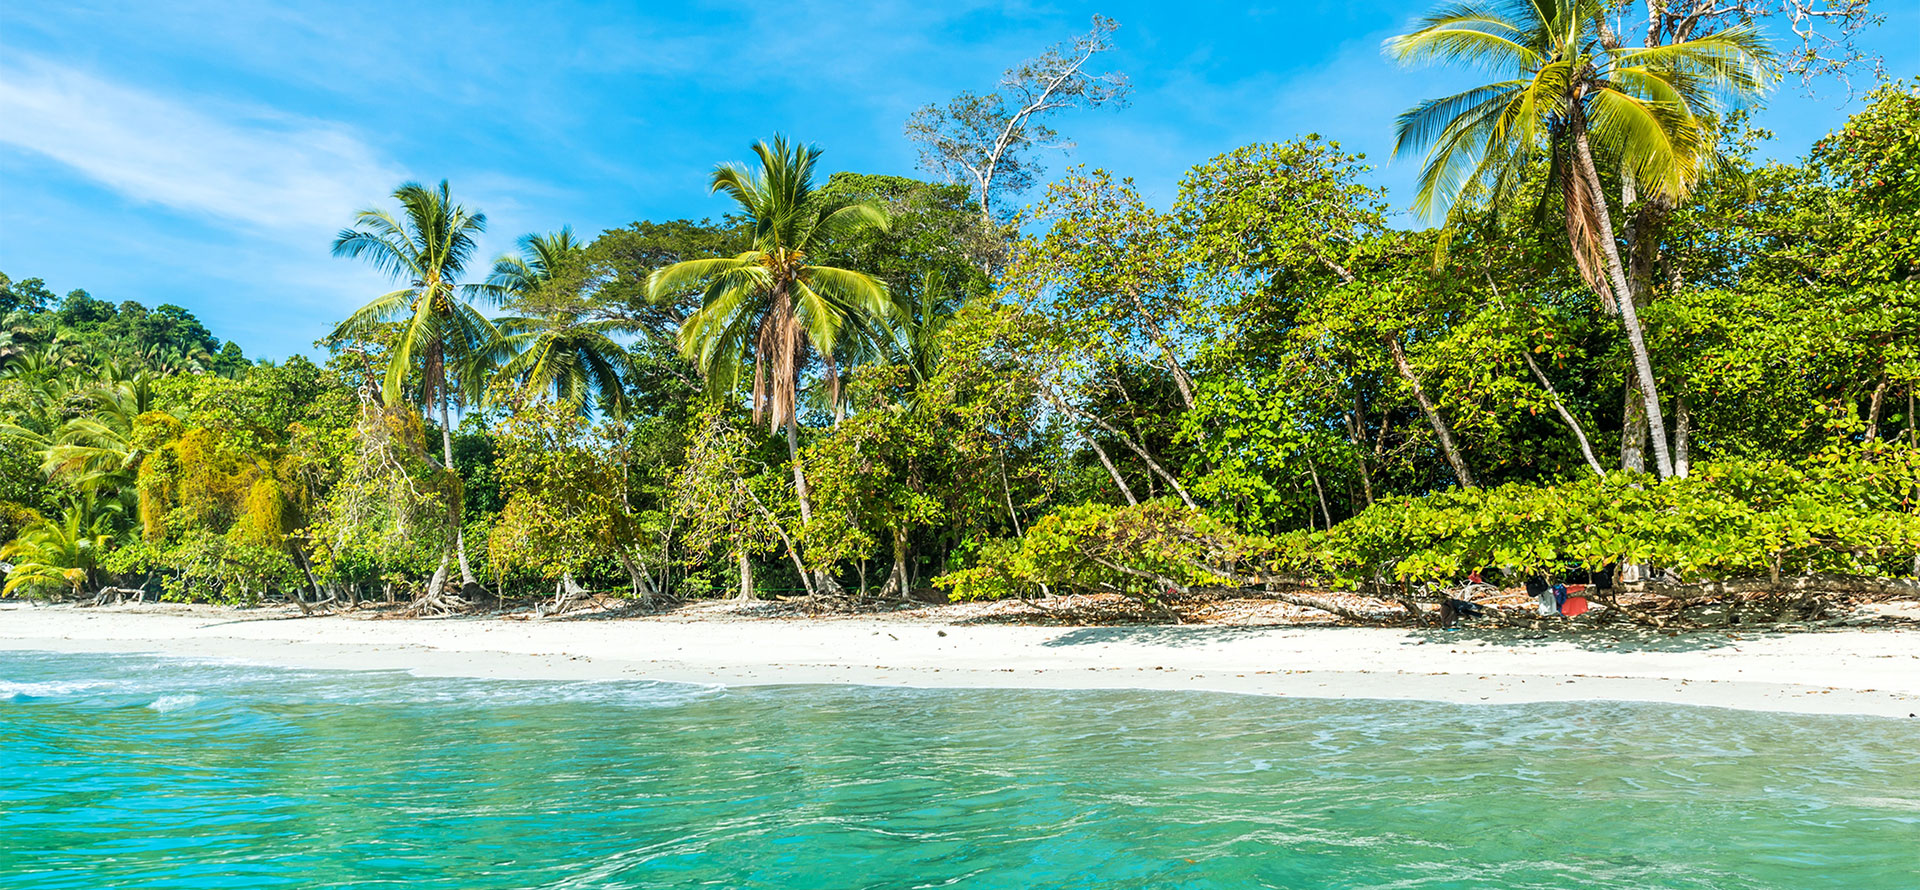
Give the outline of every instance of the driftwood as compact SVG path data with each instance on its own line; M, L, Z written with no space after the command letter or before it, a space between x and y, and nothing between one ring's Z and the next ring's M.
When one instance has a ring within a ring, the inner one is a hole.
M110 602L116 604L132 599L137 602L143 602L146 596L146 591L142 588L128 588L107 586L99 589L89 605L96 606L103 605Z
M441 615L467 611L473 608L473 602L463 597L463 593L478 590L478 585L469 585L467 589L456 593L445 588L449 585L429 585L407 607L403 614L414 616Z

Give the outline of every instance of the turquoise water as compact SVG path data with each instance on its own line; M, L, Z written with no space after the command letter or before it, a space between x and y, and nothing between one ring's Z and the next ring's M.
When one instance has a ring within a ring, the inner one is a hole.
M1920 882L1920 721L1780 715L1618 703L1506 706L1292 700L1193 693L788 687L725 689L638 682L570 683L416 678L392 673L317 672L139 657L0 653L0 886L11 888L383 887L432 888L1650 888L1905 888Z

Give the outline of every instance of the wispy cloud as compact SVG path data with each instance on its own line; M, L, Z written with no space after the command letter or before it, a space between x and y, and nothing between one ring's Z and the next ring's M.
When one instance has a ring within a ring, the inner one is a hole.
M405 175L344 126L260 108L164 96L24 54L0 61L0 142L47 157L133 200L268 231L261 233L302 237L336 228L369 199L388 191Z

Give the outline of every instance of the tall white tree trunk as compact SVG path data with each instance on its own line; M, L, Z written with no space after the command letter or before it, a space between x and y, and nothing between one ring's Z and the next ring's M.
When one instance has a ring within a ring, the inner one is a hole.
M450 520L453 526L455 551L463 588L477 583L469 563L464 544L464 520L462 499L455 499L449 506ZM456 473L453 461L451 442L450 413L443 383L440 401L440 415L442 430L444 469L451 475Z
M1584 177L1592 195L1599 230L1598 238L1607 262L1609 277L1628 337L1647 413L1649 436L1654 449L1658 471L1662 478L1674 477L1674 467L1668 445L1668 433L1658 394L1645 337L1620 255L1612 224L1582 118L1576 113L1572 118L1575 159L1579 174Z

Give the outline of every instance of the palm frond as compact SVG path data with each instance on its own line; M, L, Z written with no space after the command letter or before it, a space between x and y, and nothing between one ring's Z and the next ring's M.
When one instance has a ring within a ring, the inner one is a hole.
M812 237L830 240L854 237L868 231L888 232L892 224L889 215L879 204L872 202L859 202L841 207L821 217L817 225L813 227Z
M408 288L384 294L363 306L337 325L330 335L330 339L339 340L363 338L372 335L379 325L393 321L410 312L417 297L415 289Z
M337 257L365 259L382 273L394 278L415 277L419 269L419 261L411 249L411 245L369 232L349 229L340 232L332 246L332 254Z
M1384 44L1384 50L1395 60L1408 65L1434 61L1464 63L1492 71L1518 71L1530 69L1542 61L1540 51L1527 43L1527 35L1537 23L1513 15L1513 10L1502 10L1488 5L1450 4L1419 20L1417 30L1390 38Z
M1742 100L1757 96L1767 84L1767 67L1775 55L1759 30L1751 25L1738 25L1688 40L1662 46L1626 48L1610 51L1610 72L1620 69L1643 69L1648 71L1688 74L1704 78L1735 99Z
M1506 80L1473 88L1453 95L1422 101L1396 117L1395 143L1392 153L1395 158L1403 152L1419 151L1441 140L1451 131L1459 127L1462 119L1484 114L1486 109L1509 102L1531 83L1526 80Z
M1653 102L1632 95L1610 85L1602 85L1587 96L1586 110L1593 141L1612 150L1647 188L1675 198L1683 196L1695 180L1706 146L1703 132L1696 119L1682 106Z
M757 251L751 251L734 257L727 257L687 260L653 271L648 278L647 290L649 299L663 300L705 285L716 276L737 272L744 269L758 267L762 255Z

